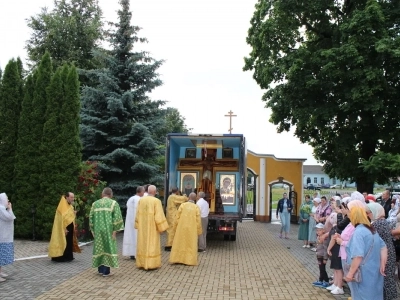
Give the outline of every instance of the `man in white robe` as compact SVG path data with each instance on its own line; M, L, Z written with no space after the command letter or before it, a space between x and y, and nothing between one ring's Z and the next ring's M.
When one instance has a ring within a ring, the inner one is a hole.
M127 210L125 224L125 229L123 239L123 247L122 252L124 256L130 256L131 259L135 259L137 248L137 229L134 228L137 208L139 202L141 197L143 197L145 190L144 186L139 186L136 190L136 195L128 199L126 206Z

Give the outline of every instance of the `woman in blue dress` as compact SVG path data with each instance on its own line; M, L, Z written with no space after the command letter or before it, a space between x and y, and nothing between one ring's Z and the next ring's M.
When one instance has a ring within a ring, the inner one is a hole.
M300 207L299 225L298 238L299 240L303 240L304 243L303 248L310 248L309 243L309 224L310 220L312 217L310 216L312 209L313 204L309 195L305 195L305 200Z
M285 237L285 239L288 239L288 234L290 230L290 218L291 212L293 208L293 205L290 199L287 198L287 194L285 193L284 192L283 197L283 198L278 201L278 203L276 212L276 216L278 219L278 213L279 213L281 221L281 226L280 233L279 237L282 238L282 234L284 233Z
M350 218L352 225L356 228L349 242L346 247L347 258L346 259L347 264L350 264L350 269L344 278L350 287L352 300L364 300L368 299L379 300L383 300L383 285L385 273L385 267L387 259L387 248L384 242L371 226L366 214L365 208L356 206L350 209ZM358 267L361 272L361 282L355 282L353 276Z

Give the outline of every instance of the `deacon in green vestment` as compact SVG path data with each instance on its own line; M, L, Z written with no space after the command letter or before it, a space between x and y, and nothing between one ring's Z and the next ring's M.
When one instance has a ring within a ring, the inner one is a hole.
M113 195L111 188L105 188L102 193L103 198L98 200L93 203L90 213L89 222L90 228L94 238L93 254L92 261L92 267L97 267L100 275L106 276L110 276L110 267L118 268L118 260L116 236L116 232L124 229L123 221L119 205L116 201L111 199Z

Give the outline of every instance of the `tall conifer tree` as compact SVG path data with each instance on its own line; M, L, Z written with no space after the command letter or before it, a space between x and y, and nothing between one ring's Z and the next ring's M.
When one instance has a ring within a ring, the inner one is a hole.
M18 136L18 124L23 96L23 83L20 72L22 71L22 68L16 60L11 59L6 66L2 80L1 91L0 111L2 112L0 131L0 135L1 139L0 144L0 164L1 168L0 177L0 191L6 192L11 200L13 199L14 193L13 195L12 183L14 176L14 170L17 140Z
M27 91L29 100L32 99L31 103L24 103L26 106L31 108L31 112L24 112L21 122L25 122L29 127L23 129L19 141L17 156L16 171L16 177L14 184L16 191L16 195L15 200L19 203L21 203L21 207L30 208L37 205L43 205L39 201L43 196L40 191L42 171L43 157L41 150L41 146L43 134L43 128L46 121L47 99L47 89L50 84L52 73L52 67L50 55L47 52L43 57L34 76L33 90ZM29 236L32 232L31 222L22 222L25 215L28 220L32 218L29 210L17 211L22 213L17 221L15 230L16 236ZM37 228L41 227L41 219L46 212L42 209L36 209L36 217L38 225ZM38 234L37 238L44 238ZM20 125L25 127L25 124Z
M116 30L109 33L109 41L112 49L106 54L105 52L95 51L95 56L106 64L104 69L93 70L86 73L91 82L97 82L97 86L83 88L82 103L82 121L81 136L84 148L83 155L85 159L100 161L100 170L103 178L114 191L117 199L123 204L134 192L134 187L140 184L155 182L159 179L158 168L150 159L159 154L158 148L151 135L148 126L158 122L156 117L159 112L159 107L165 102L159 101L151 101L147 94L162 84L156 72L161 65L163 61L156 61L143 51L133 52L135 43L146 41L136 36L140 28L131 25L131 14L128 0L120 0L122 9L118 11L119 20L118 24L113 24Z
M53 221L53 215L62 194L68 191L74 191L81 161L79 137L79 133L77 129L79 125L79 85L75 68L65 65L57 69L47 90L47 99L46 120L43 130L42 142L40 147L42 163L41 168L40 193L42 196L41 202L43 207L38 218L38 234L45 238L49 237Z
M31 185L30 174L38 171L35 167L31 165L31 161L37 158L35 157L37 151L32 144L31 131L36 121L33 116L33 100L35 83L37 76L37 72L34 72L34 74L27 77L24 91L24 96L19 122L15 169L15 176L13 184L13 188L15 192L15 204L13 208L18 218L15 224L15 236L20 237L32 237L32 216L31 211L33 204L39 202L35 195L38 195L38 186Z

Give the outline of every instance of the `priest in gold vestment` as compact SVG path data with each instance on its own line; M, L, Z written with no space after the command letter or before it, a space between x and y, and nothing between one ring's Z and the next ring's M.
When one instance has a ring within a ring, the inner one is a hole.
M194 193L190 193L188 202L181 204L177 213L175 223L173 229L175 233L169 263L179 263L187 265L198 265L198 237L202 232L200 213L200 208L195 204L196 194Z
M141 198L137 208L135 223L135 227L137 230L137 242L136 265L138 268L142 268L146 270L155 269L161 267L161 252L160 233L164 231L168 228L168 224L164 214L160 200L154 197L156 193L156 188L154 185L150 185L148 189L148 196Z
M72 205L74 200L74 193L68 192L62 196L56 211L53 226L49 247L49 251L48 255L52 258L53 261L60 262L66 262L74 260L73 252L81 253L78 243L75 232L75 213L74 209Z
M178 188L174 187L171 191L171 195L168 198L167 202L166 217L169 227L167 230L167 242L165 248L166 251L170 251L171 249L174 237L173 226L175 222L176 214L180 205L186 201L188 200L187 196L180 196L178 193Z

